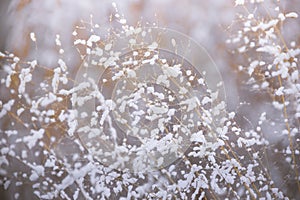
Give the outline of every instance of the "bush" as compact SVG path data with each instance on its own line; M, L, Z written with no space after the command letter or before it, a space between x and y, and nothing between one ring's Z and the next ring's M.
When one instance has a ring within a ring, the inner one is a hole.
M225 104L234 98L222 78L218 69L206 51L193 40L183 34L164 28L144 26L141 22L135 26L129 25L113 3L116 12L109 28L105 29L94 22L93 16L89 22L82 21L82 25L76 27L72 34L73 48L63 48L60 35L56 35L55 42L56 56L49 55L51 66L44 66L44 60L30 59L32 51L26 59L6 51L1 54L0 118L1 132L0 149L1 181L7 198L72 199L259 199L296 199L300 197L299 154L299 144L300 92L298 59L300 52L297 35L288 32L299 19L295 11L282 12L282 7L290 4L237 0L235 9L239 12L233 24L225 31L230 32L226 44L227 53L222 62L235 71L241 93L239 100L241 105L232 112ZM30 40L30 46L38 52L38 35L32 32L27 35Z

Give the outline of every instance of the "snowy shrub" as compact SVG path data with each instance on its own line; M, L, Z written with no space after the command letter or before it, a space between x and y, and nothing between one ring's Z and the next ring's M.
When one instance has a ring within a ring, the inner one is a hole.
M296 199L300 197L299 154L300 85L298 59L300 51L298 38L285 38L285 31L290 28L289 20L299 23L297 11L282 12L282 3L269 3L261 1L237 1L231 5L238 14L234 23L226 30L230 32L226 48L230 50L227 60L240 79L240 86L249 95L240 107L261 105L260 110L250 109L246 112L230 111L226 105L232 94L227 91L218 68L206 51L192 39L181 33L151 23L146 25L141 22L136 25L129 25L123 15L119 13L116 4L111 4L114 11L109 27L100 25L91 14L89 21L81 21L70 34L73 48L65 48L58 33L53 41L57 57L51 55L51 67L38 59L23 58L7 51L0 53L1 62L0 133L0 182L4 189L6 197L13 199L27 198L50 199ZM38 34L31 32L26 35L31 45L39 53ZM253 112L258 118L250 119Z

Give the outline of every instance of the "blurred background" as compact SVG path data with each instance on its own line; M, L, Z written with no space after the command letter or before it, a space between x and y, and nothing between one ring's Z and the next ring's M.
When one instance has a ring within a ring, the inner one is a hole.
M114 13L118 12L119 14L124 16L128 24L134 26L140 23L152 25L154 23L159 26L173 29L186 34L193 38L206 49L221 71L230 90L230 95L238 97L235 85L235 78L224 59L227 55L227 51L224 42L228 36L227 28L233 21L236 14L234 10L234 2L213 0L208 2L198 1L177 1L169 0L161 1L157 0L151 1L136 0L116 1L117 9L112 6L112 1L95 1L91 0L83 1L60 0L54 1L48 0L41 2L33 0L17 0L11 1L3 0L1 3L1 28L0 32L1 36L0 47L2 51L6 50L14 53L21 58L36 59L42 64L49 67L54 66L56 63L58 52L55 48L55 38L58 33L65 49L72 48L73 42L71 34L76 26L82 24L82 20L89 22L91 13L93 16L93 21L105 28L111 24L110 19L114 21ZM30 40L29 32L36 32L38 49ZM236 107L238 99L233 97L228 103L231 108ZM66 53L72 54L72 51L66 51Z

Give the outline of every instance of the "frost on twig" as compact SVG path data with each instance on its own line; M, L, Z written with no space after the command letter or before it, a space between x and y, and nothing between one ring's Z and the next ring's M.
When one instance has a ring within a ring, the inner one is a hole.
M60 57L54 62L56 66L42 66L38 60L25 61L11 54L1 53L0 57L4 60L4 76L1 80L1 91L3 95L0 102L1 135L0 146L1 184L7 189L22 187L28 183L33 194L42 199L174 199L229 198L256 199L265 197L269 199L283 199L287 195L279 189L268 167L264 162L270 143L264 135L262 125L268 121L269 113L261 113L255 129L243 130L236 121L236 112L227 112L223 83L216 67L204 49L189 38L177 32L157 27L129 26L123 16L115 15L121 29L108 29L108 34L103 34L99 25L87 22L73 31L73 44L81 63L77 66L70 66L68 60L64 56L68 53L57 34L53 42L58 48ZM299 52L297 48L282 48L278 43L277 28L282 21L297 17L296 13L291 12L267 21L257 22L253 14L247 15L243 30L229 43L240 44L235 50L239 53L246 53L250 51L272 57L265 60L254 56L249 58L244 66L240 65L239 69L249 76L249 82L253 89L267 90L274 99L272 106L283 112L287 127L281 133L288 135L292 142L284 148L290 168L296 170L295 155L299 155L298 146L294 145L298 129L290 123L299 117L297 96L299 77L296 61ZM30 33L28 37L34 42L38 39L38 35ZM237 7L244 5L246 1L235 1ZM259 78L262 73L265 78L261 83ZM70 72L75 69L76 75Z
M292 182L295 186L293 189L287 186L282 189L288 193L299 198L300 187L299 176L299 103L299 88L300 90L299 67L298 62L300 51L299 45L296 41L297 39L290 34L288 30L293 26L292 23L299 23L298 14L294 10L290 11L285 11L281 3L267 3L262 3L254 4L256 8L261 8L258 12L245 8L243 13L239 17L242 23L239 23L237 34L232 36L227 42L232 45L233 49L232 53L236 56L241 55L241 59L239 64L237 64L237 69L243 76L247 74L247 83L256 94L256 96L265 96L268 101L263 102L266 106L269 116L269 125L261 122L255 130L266 134L266 138L270 137L270 139L275 147L269 152L268 156L269 162L276 162L281 159L280 165L284 166L281 170L281 175L274 173L273 177L278 177L281 181ZM290 177L285 180L286 175ZM286 149L289 149L288 153L286 153ZM277 154L281 154L280 159Z

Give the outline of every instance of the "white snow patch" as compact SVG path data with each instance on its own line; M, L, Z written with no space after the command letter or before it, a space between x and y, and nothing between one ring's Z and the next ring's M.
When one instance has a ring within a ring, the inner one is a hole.
M295 12L289 12L291 13L287 13L285 16L288 18L298 18L298 14Z
M11 109L15 101L16 100L12 99L10 100L2 106L2 110L0 112L0 118L1 118L7 114L7 111L8 113Z
M34 32L31 32L30 35L31 40L34 42L36 42L36 37Z
M188 112L196 108L200 105L199 99L197 97L194 97L190 98L181 102L180 105L186 105L188 106L187 111Z
M45 132L45 130L43 129L39 129L41 130L31 130L30 134L29 136L25 136L23 139L24 142L28 144L27 145L30 149L35 146L36 142L40 139L42 139Z
M88 39L86 44L88 45L86 46L92 47L93 43L95 43L99 41L100 41L100 36L95 35L91 35L89 39Z

